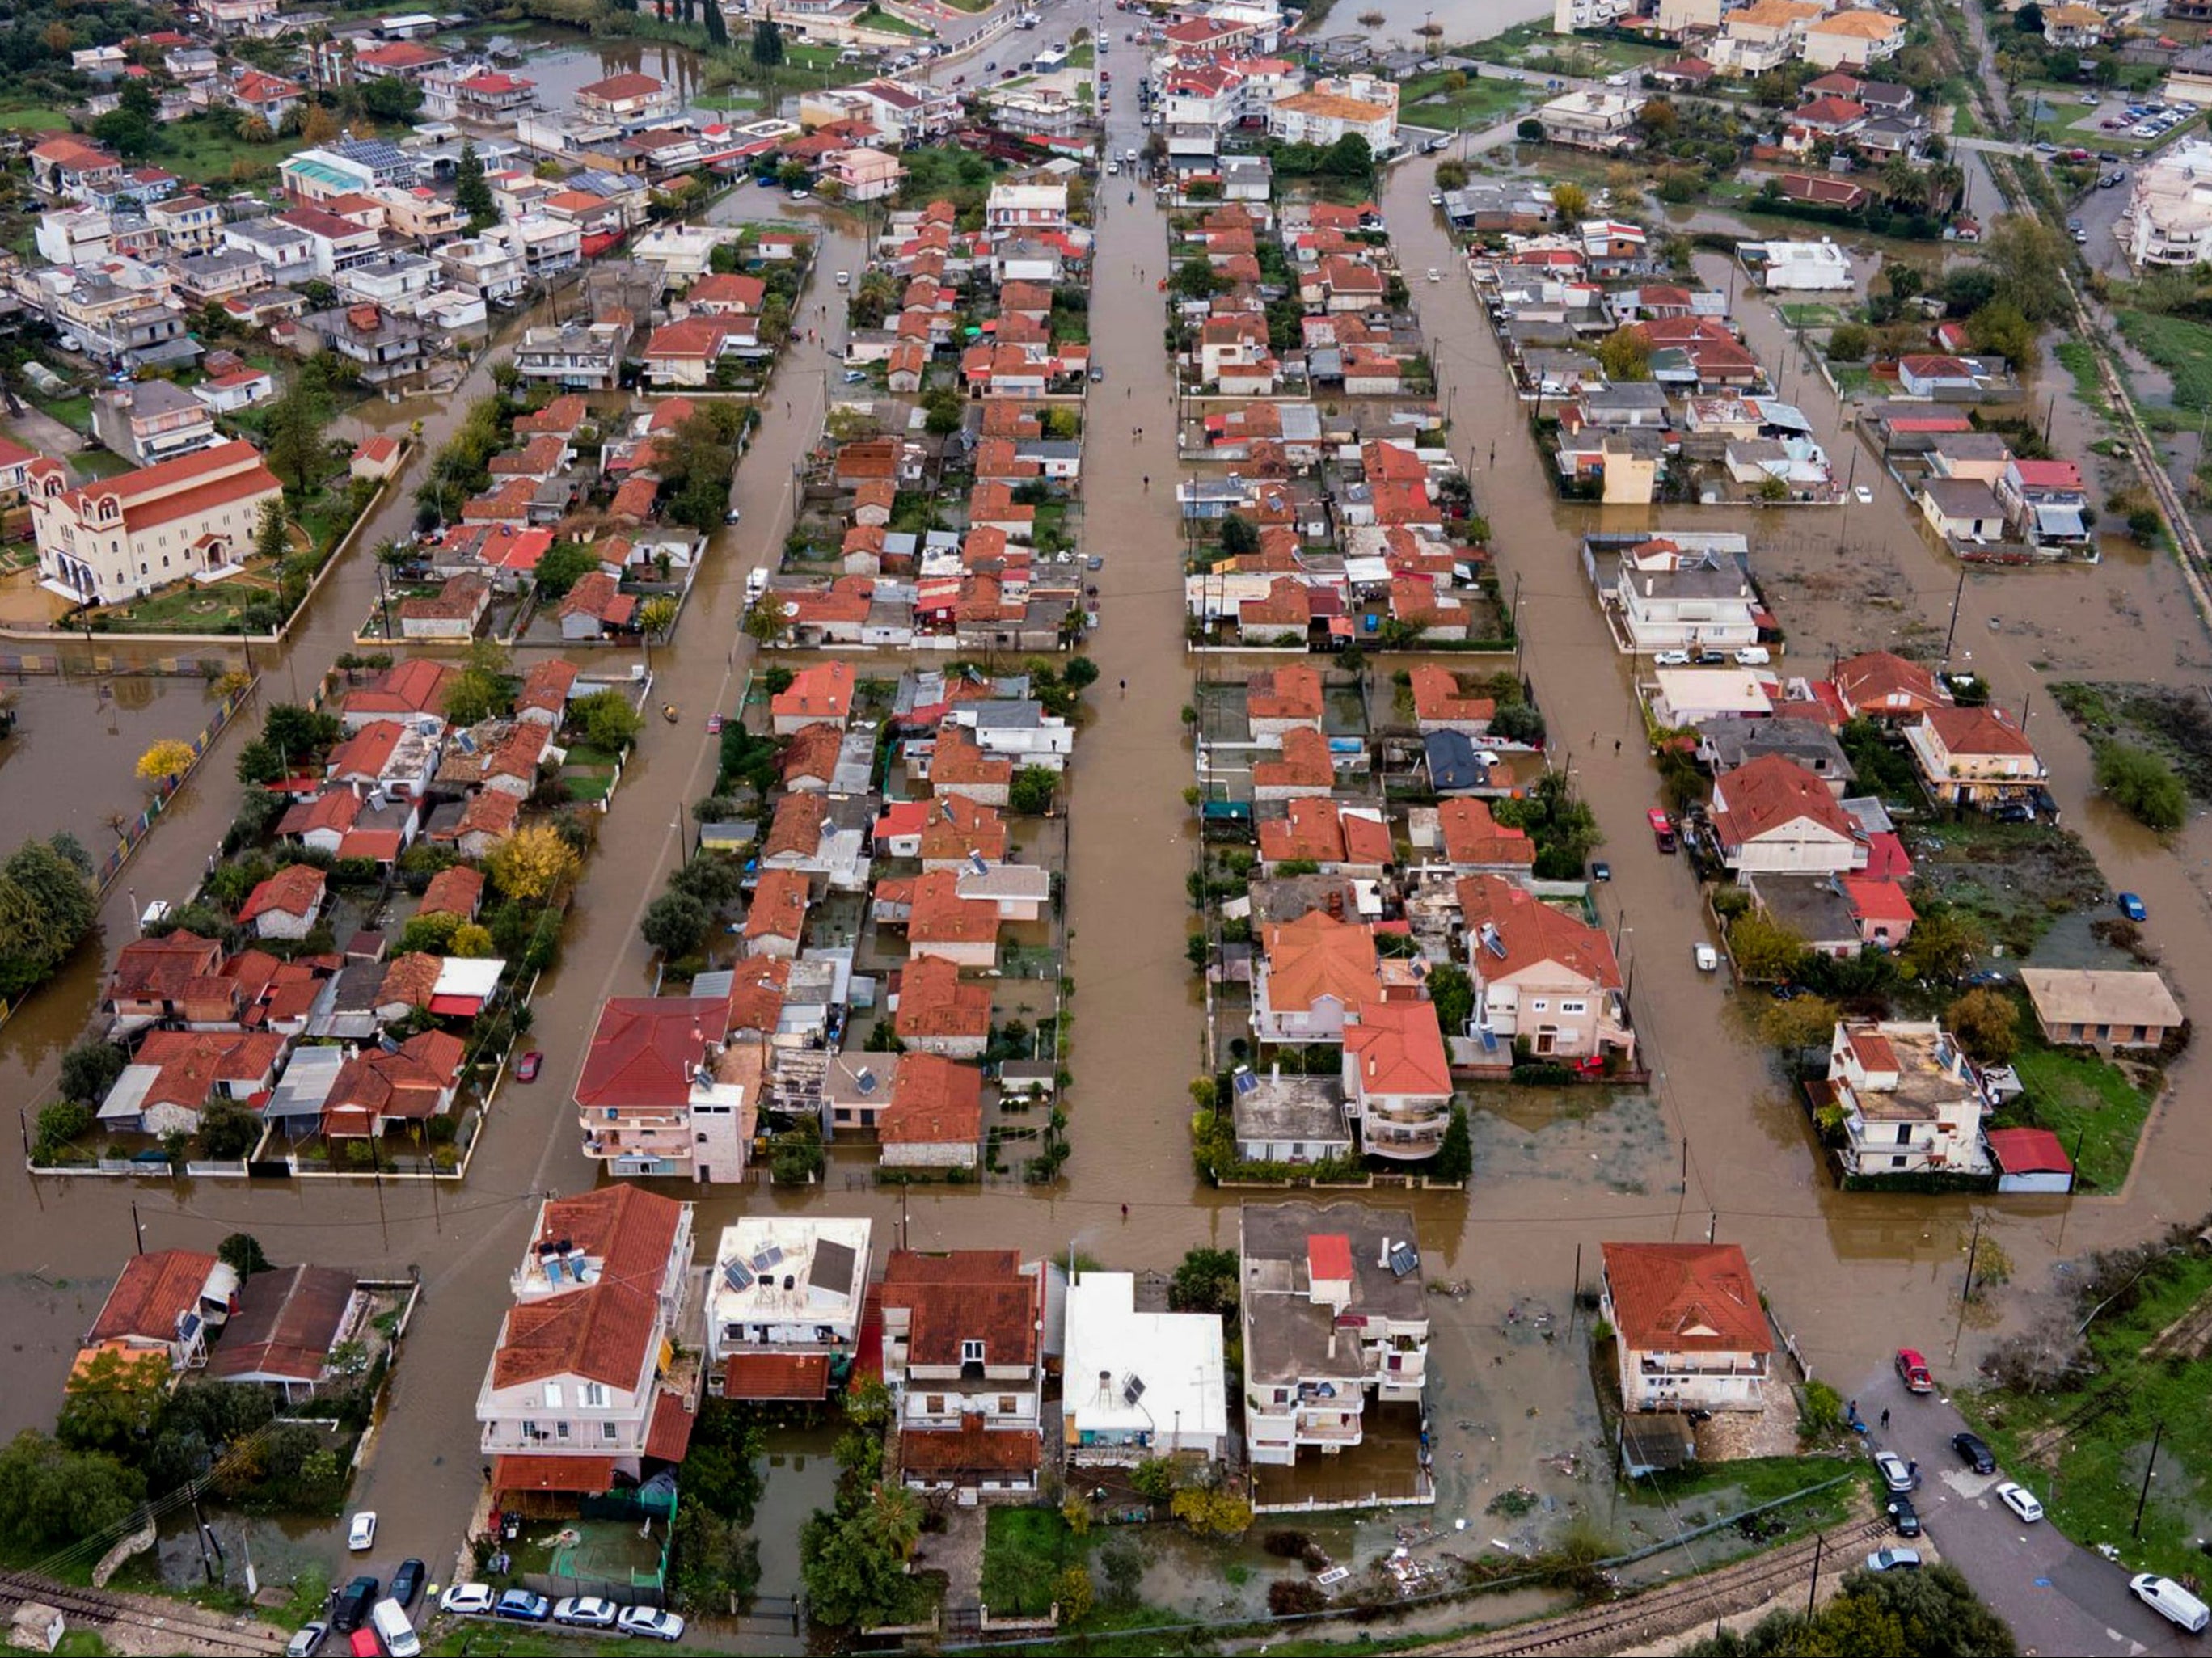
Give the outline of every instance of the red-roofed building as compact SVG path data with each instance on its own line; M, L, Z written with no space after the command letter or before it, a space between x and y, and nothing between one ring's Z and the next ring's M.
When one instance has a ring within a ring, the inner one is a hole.
M924 1492L957 1492L964 1501L1034 1492L1040 1465L1044 1305L1042 1274L1023 1272L1018 1255L1012 1250L963 1250L933 1255L898 1250L889 1256L878 1297L884 1321L882 1363L884 1380L902 1400L899 1459L907 1485Z
M1523 829L1499 825L1486 801L1461 796L1443 801L1437 807L1437 833L1445 860L1458 877L1492 873L1525 880L1532 875L1535 854L1534 844Z
M289 1044L283 1036L264 1032L155 1029L149 1033L107 1093L99 1109L99 1121L107 1129L154 1135L198 1133L203 1112L219 1099L246 1105L272 1089Z
M635 597L621 592L617 577L596 568L579 579L562 599L558 612L562 639L588 641L633 626L636 608Z
M979 1069L929 1052L909 1052L901 1059L890 1102L878 1120L880 1163L885 1167L974 1168L978 1164L982 1135L981 1073Z
M920 956L910 959L900 977L893 1019L895 1033L908 1052L953 1060L981 1060L988 1043L991 1021L990 994L983 984L962 979L958 964L940 956Z
M322 1131L325 1139L379 1139L398 1126L420 1136L429 1121L450 1114L462 1075L465 1048L460 1038L444 1031L428 1030L410 1038L394 1053L374 1048L358 1053L343 1065L323 1104Z
M242 565L250 556L264 507L282 499L282 486L249 442L231 441L73 488L61 463L42 457L25 467L42 578L67 588L84 600L112 604L198 574Z
M1347 1107L1357 1108L1363 1150L1370 1155L1401 1160L1426 1158L1437 1153L1449 1124L1453 1087L1443 1037L1434 1004L1424 1001L1361 1003L1344 1028L1341 1073Z
M1843 895L1858 926L1862 942L1894 950L1908 938L1917 915L1900 881L1856 874L1842 878Z
M157 1363L173 1375L205 1363L208 1331L228 1321L240 1287L237 1272L213 1254L179 1249L163 1249L137 1254L128 1260L83 1340L72 1374L79 1373L100 1353L112 1353L125 1359Z
M1497 706L1492 698L1467 695L1453 671L1437 664L1423 663L1411 669L1411 685L1418 730L1424 736L1443 731L1455 732L1474 738L1486 735Z
M672 1175L707 1181L742 1180L758 1114L761 1069L760 1052L751 1045L725 1045L730 1013L727 999L715 997L614 998L603 1005L574 1092L586 1154L617 1175Z
M514 1300L504 1320L477 1403L481 1452L500 1461L567 1459L577 1466L550 1479L525 1479L525 1496L554 1491L585 1495L611 1488L614 1473L638 1479L648 1461L680 1461L688 1445L702 1372L696 1353L671 1358L692 1283L692 1206L631 1187L603 1187L574 1198L547 1199L512 1281Z
M1999 709L1983 708L1932 708L1902 732L1923 791L1937 804L1975 806L1985 811L2011 802L2027 802L2044 790L2047 771L2022 732Z
M1395 858L1389 824L1378 809L1309 795L1287 801L1284 817L1262 819L1258 825L1260 853L1264 867L1273 874L1285 862L1310 862L1318 866L1318 872L1377 879Z
M790 735L811 724L824 723L842 730L851 717L855 682L851 667L841 660L808 667L795 673L787 687L771 699L772 727L777 735Z
M1710 815L1724 865L1740 872L1844 873L1864 870L1868 858L1863 833L1818 774L1783 755L1764 754L1715 780Z
M292 864L261 882L254 888L239 914L240 925L252 926L258 937L299 939L306 937L321 914L325 882L324 872L310 865Z
M925 873L911 883L907 921L909 950L914 957L937 956L959 965L988 970L996 966L1000 907L993 900L960 896L958 875L947 870Z
M1601 1313L1616 1332L1621 1399L1632 1412L1678 1412L1761 1409L1774 1342L1747 1260L1738 1245L1606 1242L1601 1251Z
M1998 1193L2069 1193L2074 1187L2074 1166L2057 1135L2049 1129L2029 1127L1989 1129L1984 1136L1999 1171Z
M1876 651L1863 653L1838 664L1831 677L1844 706L1852 717L1899 722L1953 703L1951 694L1929 670L1891 653Z
M1498 875L1481 875L1458 881L1456 890L1465 925L1469 969L1476 990L1475 1026L1506 1054L1522 1038L1534 1058L1579 1060L1617 1056L1625 1066L1634 1061L1635 1036L1628 1023L1622 974L1606 932L1540 900L1525 888Z
M744 935L747 956L797 957L801 944L810 902L810 878L803 872L772 869L763 871L751 897Z

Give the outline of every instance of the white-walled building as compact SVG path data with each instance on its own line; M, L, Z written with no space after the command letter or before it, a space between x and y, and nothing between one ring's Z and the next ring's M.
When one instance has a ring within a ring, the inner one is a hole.
M1143 1312L1136 1309L1134 1278L1129 1273L1094 1271L1079 1272L1066 1289L1062 1394L1066 1456L1073 1464L1127 1466L1158 1456L1194 1457L1214 1462L1224 1453L1228 1430L1224 1334L1221 1317L1212 1313Z
M43 458L27 469L42 582L81 601L115 604L184 579L236 568L250 553L264 504L282 499L282 485L251 443L232 441L73 489L61 463Z

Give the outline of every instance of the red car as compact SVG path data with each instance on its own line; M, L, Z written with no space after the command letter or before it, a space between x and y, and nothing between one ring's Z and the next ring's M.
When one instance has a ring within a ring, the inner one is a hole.
M723 727L723 716L719 714L713 714L708 716L706 724L707 734L714 735L720 734Z
M544 1059L541 1052L533 1050L526 1053L518 1062L515 1073L518 1082L526 1084L535 1082Z
M1935 1383L1931 1373L1922 1355L1916 1350L1907 1348L1897 1350L1894 1361L1897 1372L1910 1393L1922 1394L1935 1392Z
M1674 826L1666 812L1656 808L1647 811L1647 821L1654 835L1657 849L1663 853L1674 853L1677 848L1676 833Z

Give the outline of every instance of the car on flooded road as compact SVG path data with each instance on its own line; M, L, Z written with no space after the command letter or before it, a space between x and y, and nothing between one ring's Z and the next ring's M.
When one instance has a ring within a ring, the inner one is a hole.
M1612 880L1612 872L1609 863L1602 860L1595 860L1590 864L1590 881L1595 884L1606 884Z
M515 1074L518 1082L526 1084L534 1082L538 1075L544 1061L544 1056L541 1051L532 1050L524 1054L518 1063Z
M1935 1384L1930 1370L1923 1357L1917 1350L1906 1347L1897 1350L1894 1357L1895 1370L1909 1393L1925 1395L1935 1391Z
M1665 811L1656 808L1647 810L1647 822L1654 835L1656 848L1661 853L1672 854L1677 851L1678 842L1675 826Z
M2142 923L2148 920L2147 908L2139 896L2130 891L2122 891L2117 895L2117 907L2124 917L2131 922Z

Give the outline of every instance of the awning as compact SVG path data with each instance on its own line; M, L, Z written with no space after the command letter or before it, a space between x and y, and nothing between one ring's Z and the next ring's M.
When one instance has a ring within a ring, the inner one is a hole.
M684 1400L673 1393L663 1389L657 1396L645 1446L645 1455L670 1462L680 1462L684 1457L696 1418Z
M725 1361L723 1397L733 1400L821 1400L828 1396L829 1355L823 1353L796 1354L764 1352L733 1355Z
M500 1455L495 1459L493 1483L495 1492L556 1492L598 1495L611 1489L614 1483L614 1458L603 1456L575 1456L552 1455Z

